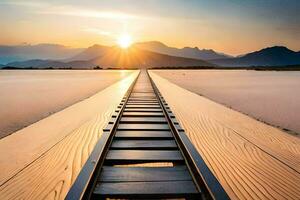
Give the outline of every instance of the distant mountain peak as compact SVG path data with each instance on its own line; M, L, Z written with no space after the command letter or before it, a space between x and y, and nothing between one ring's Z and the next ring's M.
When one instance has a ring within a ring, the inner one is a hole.
M285 46L282 46L276 45L274 46L273 46L265 48L266 49L289 49Z
M284 46L271 46L273 47L269 47L259 50L262 51L293 51L288 48Z
M228 66L277 66L292 65L296 65L300 64L300 54L297 52L291 50L284 46L273 46L271 47L263 48L263 49L246 54L235 58L227 59L222 59L211 61L214 63L219 65Z
M107 46L102 45L98 44L94 44L94 45L88 47L87 49L93 49L106 48Z
M202 51L214 53L215 53L217 52L212 49L202 49Z
M182 50L194 50L198 51L201 50L197 47L183 47Z
M258 51L253 52L245 55L243 56L260 55L267 55L274 56L274 57L279 55L288 54L292 54L297 53L293 51L284 46L274 46L270 47L264 48Z
M98 44L94 44L78 54L68 59L65 60L68 61L72 61L77 60L86 61L95 58L95 57L103 55L106 51L106 50L110 48L110 47Z
M182 57L198 59L207 60L224 58L228 58L231 57L221 53L218 53L210 49L209 50L203 49L202 50L197 47L186 47L180 48L170 47L158 41L151 41L147 42L142 42L136 43L133 45L139 48L151 51L169 55Z
M134 46L147 45L151 47L163 48L168 46L163 43L159 41L148 41L146 42L138 42L133 45Z

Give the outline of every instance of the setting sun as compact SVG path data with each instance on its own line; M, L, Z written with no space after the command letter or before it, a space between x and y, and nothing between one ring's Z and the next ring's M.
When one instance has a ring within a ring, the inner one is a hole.
M132 44L132 40L131 36L127 34L124 34L120 36L117 41L118 45L122 48L127 48Z

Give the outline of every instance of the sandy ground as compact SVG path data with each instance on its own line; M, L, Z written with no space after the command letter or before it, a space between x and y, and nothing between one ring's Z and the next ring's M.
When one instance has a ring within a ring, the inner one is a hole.
M136 70L134 73L88 98L39 121L0 140L0 199L64 199L70 187L75 180L86 160L93 149L96 142L102 134L102 130L107 124L124 95L138 74Z
M131 71L121 71L113 70L111 71L81 70L12 70L0 70L0 138L4 137L18 130L69 106L98 92L131 73Z
M174 113L177 119L183 127L191 141L195 146L211 170L213 172L229 195L231 199L299 199L300 193L300 139L271 126L265 124L243 114L221 105L178 86L161 77L154 73L150 73L162 94Z
M287 72L265 71L226 70L160 70L155 72L176 84L186 89L209 98L217 102L225 105L243 113L248 114L255 118L272 125L291 130L300 134L300 72Z

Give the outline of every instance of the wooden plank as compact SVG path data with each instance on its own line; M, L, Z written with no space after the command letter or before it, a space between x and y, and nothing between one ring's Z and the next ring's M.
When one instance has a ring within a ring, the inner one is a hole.
M146 89L141 90L140 88L140 90L136 89L134 89L133 88L132 93L154 93L154 91L152 87L153 86L148 87L147 91Z
M148 105L146 104L151 105L152 104L159 105L159 102L155 100L153 101L129 101L128 100L127 105L136 104L143 104Z
M150 98L152 99L144 98L131 98L131 97L127 100L131 101L140 102L138 101L145 102L158 102L157 98Z
M147 91L146 93L144 90L133 90L131 94L153 94L154 93L154 89L153 91L152 87L150 87L149 86L149 90L151 88L152 90L152 92ZM147 84L148 85L151 83Z
M102 168L102 171L100 176L98 180L100 182L132 182L137 181L142 182L165 181L189 181L193 180L186 166L166 167L109 167L107 166Z
M147 102L154 103L152 102L158 103L158 101L156 97L154 98L137 98L129 97L128 101L129 100L131 102Z
M175 140L114 140L110 148L113 149L174 149L178 148L176 144Z
M180 161L184 160L180 152L176 150L109 150L106 159L108 161L112 161L117 162L119 163L128 161L133 162L137 161L154 162L176 161Z
M156 102L157 104L158 100L156 99L140 99L130 98L129 97L128 102L151 102L149 103L153 102Z
M168 139L173 138L171 131L117 131L115 137L115 138L120 139Z
M144 96L130 95L130 98L133 99L155 99L158 98L154 95L148 96Z
M146 116L153 117L164 117L164 114L161 112L123 112L122 116L127 117L135 117L133 116L142 117Z
M160 106L159 102L157 101L128 101L126 105L153 105Z
M138 122L143 123L167 123L166 119L163 117L122 117L120 122L123 123L123 122L130 123L140 123Z
M131 93L130 97L141 98L155 97L157 96L153 93L138 93L140 94L135 93Z
M133 72L129 79L125 78L121 81L112 85L92 96L44 119L9 136L1 140L0 179L0 200L9 199L13 200L16 199L58 199L56 200L65 199L66 195L89 156L102 133L102 129L105 127L109 120L109 116L113 114L115 107L119 104L127 89L137 75L137 72Z
M140 110L158 110L162 111L160 106L159 105L151 106L153 105L148 106L150 105L127 105L126 104L125 109Z
M140 95L136 95L132 94L131 96L130 94L130 98L138 98L142 99L147 98L156 98L156 95L152 94L147 96Z
M142 101L154 101L158 99L155 97L143 97L145 98L139 97L129 97L129 100Z
M143 198L170 198L187 197L199 194L193 182L191 181L172 181L168 182L131 182L109 183L103 183L97 184L94 193L95 197L110 197Z
M141 108L125 108L124 111L129 112L162 112L162 109L160 108L147 108L149 109Z
M300 148L298 138L287 134L276 128L267 125L245 115L225 107L196 94L179 87L152 73L151 75L159 89L176 115L178 121L184 126L187 135L195 146L198 152L202 155L205 162L220 182L228 194L231 199L299 199L300 193L299 183L300 181L299 165L300 161L299 156Z
M154 95L155 96L132 96L132 95L128 98L138 100L155 100L158 98Z
M155 96L154 90L153 92L149 92L145 93L143 92L133 91L131 94L131 96Z
M158 105L160 104L150 105L133 105L129 104L125 106L127 107L125 108L138 108L149 109L158 108L162 108Z
M154 91L152 92L146 92L136 91L132 91L131 95L147 95L145 96L150 95L154 95ZM150 83L149 82L149 84L150 84Z
M137 100L146 101L144 100L148 101L146 100L150 101L154 101L157 100L157 97L134 97L130 96L129 99L132 100Z
M147 87L141 88L134 88L132 92L145 93L153 93L154 91L151 85L149 84L147 84Z
M117 130L170 130L170 128L168 124L131 124L133 123L127 124L123 124L123 123L118 125Z
M127 105L136 105L134 104L139 105L141 104L142 106L143 104L146 105L159 105L159 102L157 101L149 101L151 102L145 101L129 101L128 100Z
M156 103L130 103L130 102L126 104L127 106L132 107L145 107L148 106L146 107L151 106L156 107L160 107L160 104Z

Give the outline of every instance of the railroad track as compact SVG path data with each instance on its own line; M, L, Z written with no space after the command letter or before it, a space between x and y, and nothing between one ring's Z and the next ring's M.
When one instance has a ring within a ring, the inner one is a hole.
M104 199L108 198L113 199L119 198L126 199L165 199L172 198L195 199L229 199L226 193L218 181L211 172L180 126L171 110L146 71L141 71L138 77L126 93L108 125L103 131L102 135L73 185L67 195L66 199Z

